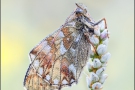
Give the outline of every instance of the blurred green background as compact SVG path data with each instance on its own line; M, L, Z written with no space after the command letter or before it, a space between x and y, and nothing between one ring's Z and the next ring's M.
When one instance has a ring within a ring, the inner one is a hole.
M1 26L2 32L2 58L1 81L2 87L1 85L2 90L23 90L23 80L28 67L30 62L28 56L29 51L45 37L57 29L63 24L65 20L75 8L75 2L82 2L87 6L91 16L97 21L104 17L107 19L108 29L110 32L110 38L109 43L108 50L112 55L107 67L106 72L109 76L103 86L103 90L133 90L134 88L134 51L134 20L134 13L133 9L134 5L134 0L1 0L1 22L2 28ZM86 85L85 75L82 74L77 85L75 85L70 88L65 88L62 90L89 90ZM88 74L86 67L85 66L84 71Z

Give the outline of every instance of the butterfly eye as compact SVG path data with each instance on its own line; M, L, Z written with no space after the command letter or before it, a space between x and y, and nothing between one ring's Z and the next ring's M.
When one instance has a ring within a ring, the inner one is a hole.
M81 12L80 11L76 11L76 14L81 14Z
M75 14L76 12L76 16L78 14L82 14L83 12L83 10L79 8L77 8Z

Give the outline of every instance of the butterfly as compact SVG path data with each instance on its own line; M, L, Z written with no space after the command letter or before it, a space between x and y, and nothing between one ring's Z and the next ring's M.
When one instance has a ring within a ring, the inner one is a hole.
M66 20L64 24L57 30L53 33L45 38L37 45L31 50L29 54L31 62L25 76L24 82L24 86L26 90L62 90L60 89L67 86L71 86L74 83L78 84L77 83L84 66L86 65L86 63L90 56L91 47L93 46L89 39L94 33L95 27L96 26L102 24L100 23L104 23L106 29L107 27L105 18L101 19L100 21L96 22L91 18L88 12L87 7L80 3L76 3L77 8L76 8Z

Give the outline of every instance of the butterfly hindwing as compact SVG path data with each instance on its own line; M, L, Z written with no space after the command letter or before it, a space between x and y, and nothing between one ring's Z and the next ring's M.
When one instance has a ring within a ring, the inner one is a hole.
M50 86L50 84L49 84L42 79L36 72L36 70L32 67L30 66L27 73L25 77L24 84L25 89L28 90L55 90L59 88L55 86Z

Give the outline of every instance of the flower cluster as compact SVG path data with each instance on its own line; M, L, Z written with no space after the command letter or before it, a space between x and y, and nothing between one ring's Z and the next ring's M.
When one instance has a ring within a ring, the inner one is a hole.
M107 53L107 48L109 35L107 34L109 34L107 29L105 27L105 21L100 22L98 25L97 24L94 28L94 34L90 37L90 41L92 45L90 55L90 57L92 61L91 64L89 61L87 64L88 69L90 73L91 74L87 77L86 78L87 83L88 87L92 90L101 90L103 86L102 86L106 79L108 75L106 74L104 74L105 68L106 70L106 65L111 55L108 51Z

